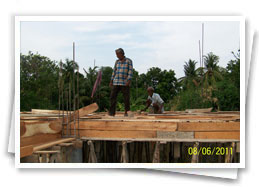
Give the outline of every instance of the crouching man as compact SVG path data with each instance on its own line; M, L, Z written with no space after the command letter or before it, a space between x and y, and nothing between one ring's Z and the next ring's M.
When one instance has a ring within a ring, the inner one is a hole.
M160 96L159 94L155 93L154 94L154 89L153 87L149 87L147 90L148 94L148 97L146 103L146 107L141 111L145 111L148 107L149 109L149 113L154 114L162 114L164 111L164 102Z

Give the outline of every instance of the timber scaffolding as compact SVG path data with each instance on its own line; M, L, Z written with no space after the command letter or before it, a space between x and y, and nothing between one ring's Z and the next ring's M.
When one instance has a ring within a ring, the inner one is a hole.
M239 163L240 159L240 113L232 111L226 112L209 112L203 109L189 110L180 112L167 111L163 114L152 114L131 112L128 117L124 117L122 112L117 112L116 117L111 117L102 112L93 113L98 110L98 106L94 103L73 112L72 117L68 114L60 118L59 111L49 110L38 110L34 109L30 112L21 112L21 127L20 152L21 162L33 162L94 163L183 163ZM68 123L61 123L65 119ZM78 119L77 123L73 122Z

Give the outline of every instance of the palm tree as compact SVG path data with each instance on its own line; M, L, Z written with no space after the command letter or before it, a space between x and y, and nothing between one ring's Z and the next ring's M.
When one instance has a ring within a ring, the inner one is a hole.
M75 71L75 73L78 67L78 63L77 65L76 61L74 66L73 61L71 61L67 59L66 58L66 62L63 64L63 68L62 72L63 70L63 74L65 81L66 82L70 82L68 81L72 80L73 72ZM75 67L75 70L74 69Z
M193 60L189 59L189 61L187 62L185 62L184 69L185 76L180 78L179 81L187 88L188 88L194 85L197 87L198 85L198 76L197 72L196 67L197 62Z
M215 55L211 52L206 55L208 56L204 56L204 66L205 64L204 70L205 74L204 75L204 82L205 88L208 88L209 86L214 87L216 82L216 80L222 80L222 76L220 72L220 67L218 65L219 61L219 57Z

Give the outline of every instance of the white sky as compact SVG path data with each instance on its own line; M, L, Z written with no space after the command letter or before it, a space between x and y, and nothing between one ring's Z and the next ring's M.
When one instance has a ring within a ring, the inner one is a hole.
M53 60L59 61L67 58L72 59L72 43L75 42L76 48L76 60L79 64L81 73L83 68L87 69L94 64L94 58L97 66L109 66L113 67L116 59L115 50L120 47L124 49L127 57L132 59L134 68L140 73L145 73L150 67L159 67L163 70L173 69L178 79L184 75L183 68L184 62L190 59L198 61L197 68L199 65L199 40L201 40L201 28L202 22L195 21L191 22L102 22L56 22L21 22L21 53L26 54L30 51L34 53L38 52L41 55L46 56ZM204 54L212 52L220 57L219 65L225 68L229 60L233 59L232 51L237 52L240 46L240 37L239 22L219 22L211 21L209 22L204 22L205 33L204 38Z

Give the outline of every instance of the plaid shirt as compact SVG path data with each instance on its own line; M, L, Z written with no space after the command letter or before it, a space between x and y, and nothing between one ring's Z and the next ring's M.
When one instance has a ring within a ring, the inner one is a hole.
M125 60L123 62L119 60L116 60L112 75L111 80L113 81L113 85L120 85L125 86L128 80L131 80L133 72L133 69L132 60L128 58L125 58Z

